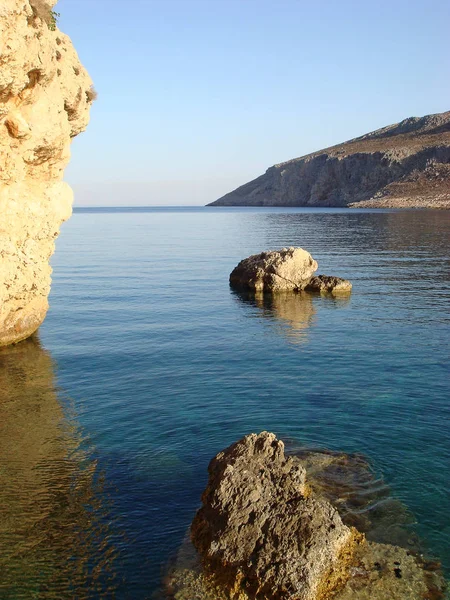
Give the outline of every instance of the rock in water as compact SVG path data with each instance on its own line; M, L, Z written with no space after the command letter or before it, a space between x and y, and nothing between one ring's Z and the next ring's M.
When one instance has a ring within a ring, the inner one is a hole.
M352 288L352 285L350 281L333 276L319 275L311 278L304 288L307 291L333 293L349 292Z
M301 248L290 247L275 251L269 251L248 257L240 262L230 275L230 283L239 287L246 287L255 291L288 291L301 289L311 277L318 268L318 264L307 251Z
M420 542L409 527L416 520L402 503L389 496L387 486L375 475L369 463L361 455L299 448L292 458L285 459L282 443L272 434L263 433L258 436L252 434L218 455L211 463L209 483L203 497L203 507L197 514L191 528L191 538L198 552L186 538L164 581L165 597L171 600L266 600L272 599L369 600L443 600L447 586L438 561L423 559ZM367 540L356 532L353 526L366 535ZM331 507L339 511L338 518Z
M364 538L354 530L344 525L336 509L326 500L312 493L305 480L305 470L297 459L284 456L284 444L271 433L250 434L216 456L209 465L209 481L202 498L203 505L196 515L191 528L192 540L205 564L218 578L224 586L239 598L315 600L328 598L332 591L339 588L347 580L350 562L358 543Z
M318 267L318 263L305 249L292 247L279 250L263 252L249 257L241 261L230 274L230 284L235 287L248 289L257 292L313 291L334 293L335 292L349 292L353 286L349 281L336 277L321 275L312 277Z
M0 9L0 153L2 157L0 172L0 346L20 341L33 333L44 320L48 307L51 269L48 263L61 223L71 216L72 193L67 183L63 182L63 171L69 160L71 139L85 129L88 123L90 107L95 96L91 79L81 64L69 38L58 30L53 10L54 0L3 0Z

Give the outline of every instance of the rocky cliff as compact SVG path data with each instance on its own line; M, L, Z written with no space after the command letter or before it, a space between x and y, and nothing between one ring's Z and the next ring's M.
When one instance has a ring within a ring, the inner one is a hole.
M39 327L46 315L51 281L51 269L48 263L61 223L71 215L72 193L68 185L62 181L64 169L70 159L70 140L85 129L88 123L90 106L95 96L90 77L81 64L69 38L58 30L52 0L3 0L0 10L0 230L0 346L16 342L29 336Z
M403 121L341 144L269 168L265 174L227 194L210 205L215 206L302 206L415 207L450 208L450 111L418 118L408 118Z

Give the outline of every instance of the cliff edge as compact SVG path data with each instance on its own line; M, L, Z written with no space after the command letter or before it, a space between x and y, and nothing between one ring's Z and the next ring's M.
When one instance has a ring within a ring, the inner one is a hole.
M414 117L335 146L270 167L265 174L227 194L214 202L209 206L295 206L437 208L450 208L450 111L418 118Z
M0 9L0 155L0 346L17 342L29 336L40 326L47 312L52 270L48 264L61 223L71 216L72 190L62 179L64 170L69 160L71 139L85 129L89 120L89 110L95 95L90 77L81 64L69 38L58 30L52 0L4 0Z

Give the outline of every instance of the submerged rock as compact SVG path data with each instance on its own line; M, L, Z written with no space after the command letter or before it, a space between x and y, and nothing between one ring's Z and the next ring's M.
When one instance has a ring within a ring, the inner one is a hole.
M353 286L349 281L336 277L323 275L313 276L318 267L318 263L305 249L291 247L279 250L262 252L242 260L235 268L230 275L230 284L235 287L249 289L255 292L279 292L292 291L296 292L304 290L333 293L338 292L349 292Z
M389 487L380 475L376 474L365 457L358 453L344 453L321 449L313 449L288 445L289 449L306 469L308 484L317 494L326 499L337 508L345 525L352 526L365 535L368 540L381 543L402 546L419 553L421 549L420 541L410 526L416 522L414 516L405 505L392 495Z
M440 573L427 569L427 565L421 561L420 557L414 555L405 549L397 546L369 542L357 548L354 557L354 564L350 570L350 576L345 586L334 595L334 600L443 600L445 596L445 583Z
M301 600L313 600L326 597L335 589L341 586L348 576L348 567L356 546L363 538L356 531L344 525L336 509L326 500L312 493L306 482L306 473L299 461L284 456L284 444L271 433L264 432L258 435L250 434L215 457L209 467L209 483L202 497L203 507L198 511L191 528L192 540L208 568L214 572L226 589L241 594L242 598L289 598Z
M436 600L444 598L446 586L437 562L428 562L423 559L417 539L411 540L410 523L414 519L404 505L389 496L388 486L375 475L366 459L358 454L349 454L303 448L293 448L295 455L285 459L283 443L271 433L247 436L218 455L210 464L208 485L203 495L203 505L195 517L191 529L192 542L186 538L165 581L165 597L177 600L259 600L280 599L303 600Z

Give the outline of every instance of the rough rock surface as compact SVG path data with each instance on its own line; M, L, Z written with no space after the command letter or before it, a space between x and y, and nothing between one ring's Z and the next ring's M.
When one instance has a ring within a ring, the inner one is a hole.
M242 562L246 571L253 571L263 563L258 553L267 551L263 540L249 555L246 563L241 554L251 550L250 536L268 535L272 554L267 571L270 575L273 564L277 570L278 560L289 561L292 553L296 556L299 550L297 539L288 525L287 537L278 529L272 530L270 517L261 530L254 531L257 518L249 518L255 509L258 515L278 516L283 524L284 514L290 515L291 506L283 490L284 483L290 486L289 466L281 469L276 439L270 434L260 434L269 437L275 445L258 452L236 453L236 445L218 455L219 465L212 463L209 483L203 499L205 503L196 519L200 519L200 556L186 537L165 580L165 593L160 597L177 600L230 600L265 597L261 590L255 591L248 587L249 577L233 576ZM388 486L374 471L364 456L296 446L291 443L290 450L293 454L289 464L299 469L293 478L306 496L320 498L336 508L345 526L354 527L365 535L367 542L355 544L353 556L347 569L347 577L342 577L343 585L324 593L319 586L318 595L332 600L444 600L446 587L439 562L424 560L420 540L410 528L415 519L406 506L390 494ZM297 509L300 521L306 516L299 501ZM279 595L266 597L291 597L285 588ZM251 449L260 436L249 436ZM310 532L323 537L323 531L316 531L311 527ZM229 545L229 552L222 551L224 543ZM253 495L260 497L253 508ZM264 468L267 477L257 477ZM262 485L268 488L263 495L260 490ZM265 508L259 503L263 500L269 502ZM217 560L208 559L208 550ZM239 562L233 562L233 554L239 557ZM236 548L242 541L243 549Z
M450 208L450 111L418 118L414 117L338 145L270 167L265 174L227 194L210 205L223 206L318 206L407 207Z
M389 184L369 200L358 203L351 203L349 207L370 208L412 208L416 207L427 208L450 208L450 163L431 162L424 170L416 169L398 181Z
M62 181L64 169L70 159L70 140L87 127L90 106L94 97L91 79L81 64L69 38L57 29L52 9L55 2L47 0L3 0L0 9L0 190L0 345L14 343L29 336L39 327L46 315L51 279L51 269L48 263L61 223L71 215L72 193L68 185Z
M301 289L317 269L319 265L305 249L292 247L282 249L278 251L270 251L251 256L241 261L230 275L230 283L237 286L246 287L255 291L281 291Z
M352 284L347 280L333 276L319 275L311 278L304 288L307 291L332 293L349 292L352 288Z
M245 288L257 292L273 292L300 291L304 290L318 292L349 292L353 285L348 281L337 277L321 275L312 277L319 265L307 251L301 248L290 247L279 250L262 252L242 260L230 274L230 284L238 288Z
M327 501L313 494L305 481L305 470L298 461L284 456L284 444L271 433L250 434L216 456L209 465L209 481L202 498L203 505L196 515L191 528L192 541L208 567L218 574L224 586L235 593L237 597L265 599L288 598L303 600L327 598L329 593L343 584L348 574L348 565L357 544L358 533L343 524L337 510Z
M349 569L349 577L344 586L328 596L327 600L445 600L446 585L441 573L439 563L422 561L418 556L403 548L387 544L369 542L356 546L353 563ZM212 575L202 568L195 550L186 539L177 557L176 567L171 570L165 581L165 592L155 598L178 600L225 600L245 598L249 596L228 590Z

